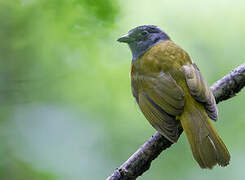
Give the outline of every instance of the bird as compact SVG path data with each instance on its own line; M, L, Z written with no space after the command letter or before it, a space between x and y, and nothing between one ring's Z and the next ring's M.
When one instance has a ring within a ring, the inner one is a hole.
M132 93L142 113L152 126L156 130L163 136L172 143L176 143L183 129L184 130L191 148L193 156L201 168L212 169L215 165L219 165L223 167L228 165L230 160L230 155L228 150L216 130L211 121L212 120L216 121L218 118L218 112L214 96L205 79L197 66L192 60L188 53L178 45L174 43L167 34L155 25L142 25L132 29L125 35L116 40L119 42L126 43L129 47L132 54L131 68L130 72Z

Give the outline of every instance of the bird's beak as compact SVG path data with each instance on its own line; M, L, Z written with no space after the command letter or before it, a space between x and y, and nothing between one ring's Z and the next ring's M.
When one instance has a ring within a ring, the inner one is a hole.
M128 43L132 42L132 40L129 36L129 34L125 34L127 35L124 35L118 39L116 40L119 42Z

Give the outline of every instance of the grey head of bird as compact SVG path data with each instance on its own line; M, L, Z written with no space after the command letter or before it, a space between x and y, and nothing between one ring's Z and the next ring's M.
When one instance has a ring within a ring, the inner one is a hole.
M169 36L164 32L156 26L152 25L142 25L144 26L139 26L131 30L125 35L119 38L117 41L128 44L130 49L132 53L132 59L133 61L137 59L146 53L147 49L148 50L156 44L163 41L168 40L170 40Z

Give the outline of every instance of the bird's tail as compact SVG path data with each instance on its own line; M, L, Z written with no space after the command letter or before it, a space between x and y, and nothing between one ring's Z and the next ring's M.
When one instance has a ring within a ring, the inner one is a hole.
M186 134L192 150L193 155L196 160L201 168L209 168L211 169L214 165L218 164L221 166L225 166L229 164L230 159L230 155L225 145L217 133L203 107L196 104L186 108L180 118L181 123L184 130Z

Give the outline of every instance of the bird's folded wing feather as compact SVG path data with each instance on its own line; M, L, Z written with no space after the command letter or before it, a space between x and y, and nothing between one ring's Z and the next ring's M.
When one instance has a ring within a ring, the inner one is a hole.
M147 76L143 75L134 76L132 79L133 94L137 96L136 98L138 102L139 106L141 110L145 116L155 129L159 132L169 140L173 142L177 142L180 132L181 126L180 121L176 120L176 116L180 115L183 111L185 101L184 100L184 93L182 89L178 86L176 82L169 73L165 73L162 71L159 73L155 73ZM138 90L136 94L135 88Z
M207 84L206 80L204 78L201 74L197 66L194 63L189 65L183 66L183 69L187 84L190 92L193 97L199 102L203 104L208 115L212 120L217 120L218 116L218 114L215 99L212 93L212 92Z

